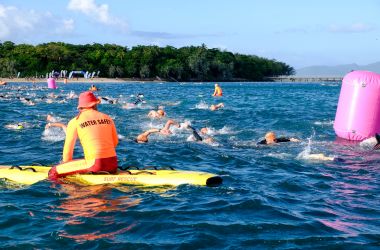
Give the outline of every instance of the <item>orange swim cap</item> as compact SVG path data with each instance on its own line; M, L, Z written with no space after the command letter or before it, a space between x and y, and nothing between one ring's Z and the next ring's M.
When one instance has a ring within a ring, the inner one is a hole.
M157 112L159 115L164 116L165 114L165 112L161 109L160 108Z
M97 98L95 96L92 91L88 91L81 93L79 96L78 107L76 108L89 108L94 106L100 103L101 101Z

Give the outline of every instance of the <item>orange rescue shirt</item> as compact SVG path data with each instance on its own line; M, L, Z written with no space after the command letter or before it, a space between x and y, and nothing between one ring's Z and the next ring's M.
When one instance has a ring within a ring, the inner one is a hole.
M212 95L217 96L222 96L222 90L220 86L216 87L215 86L214 94Z
M74 118L68 123L63 153L63 162L67 162L72 160L76 139L79 137L81 144L83 148L84 154L86 160L91 160L116 156L116 152L115 149L118 143L118 138L115 126L113 120L107 115L93 109L84 109L78 116Z

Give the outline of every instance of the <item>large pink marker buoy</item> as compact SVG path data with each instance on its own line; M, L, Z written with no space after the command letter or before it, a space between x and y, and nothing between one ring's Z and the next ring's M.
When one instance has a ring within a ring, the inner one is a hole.
M52 89L56 89L57 88L55 79L53 78L49 78L47 79L48 87L48 88Z
M380 133L380 74L367 71L352 71L343 78L341 89L334 125L335 132L339 137L350 140L363 140L373 136L377 133Z

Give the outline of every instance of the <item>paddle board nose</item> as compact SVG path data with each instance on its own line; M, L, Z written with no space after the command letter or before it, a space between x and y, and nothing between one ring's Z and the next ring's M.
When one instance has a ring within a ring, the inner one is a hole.
M206 185L209 186L216 186L221 185L223 181L221 177L219 176L215 176L208 178L206 181Z

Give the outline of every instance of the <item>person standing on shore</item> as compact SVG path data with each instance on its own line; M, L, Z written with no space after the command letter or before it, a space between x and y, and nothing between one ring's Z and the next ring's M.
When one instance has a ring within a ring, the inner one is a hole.
M215 87L214 92L212 96L222 96L223 95L221 87L217 84L215 84Z
M87 91L80 94L78 106L79 114L70 121L67 127L66 136L63 152L63 163L52 167L49 173L49 179L53 180L70 175L77 174L83 174L91 172L95 172L106 171L110 173L116 173L118 165L117 162L117 157L115 149L118 143L118 138L115 125L113 121L109 116L98 111L96 106L101 102L91 91ZM73 160L73 153L76 141L79 136L84 153L84 159Z

